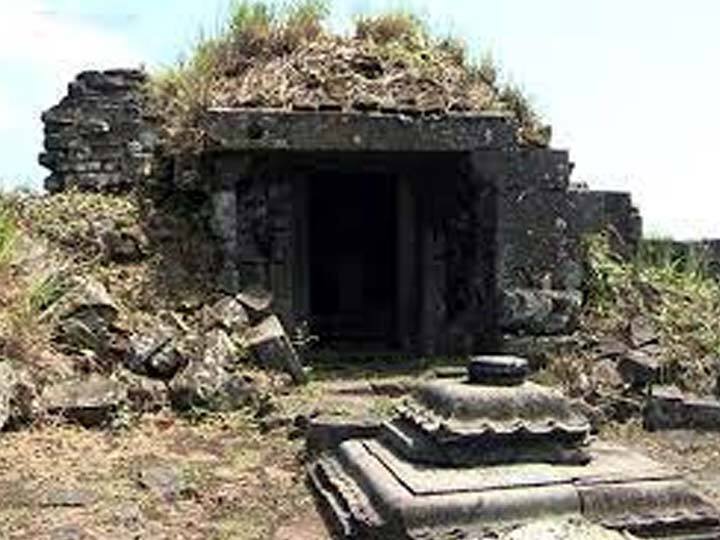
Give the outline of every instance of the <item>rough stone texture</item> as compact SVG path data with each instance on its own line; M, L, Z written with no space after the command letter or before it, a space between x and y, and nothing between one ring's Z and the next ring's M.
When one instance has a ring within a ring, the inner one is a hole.
M609 237L611 245L616 251L627 256L632 255L637 250L642 234L642 220L638 210L633 206L630 194L622 192L608 191L594 191L582 189L571 189L568 194L571 205L570 221L572 228L580 234L595 233L609 231Z
M299 357L288 337L279 319L275 316L271 316L258 325L250 329L245 336L245 344L256 357L261 365L281 370L288 372L296 383L305 382L306 376Z
M125 387L117 382L97 376L82 380L71 380L46 387L41 396L41 402L45 411L52 416L58 415L87 427L96 427L104 425L110 422L119 409L127 401L127 392Z
M337 113L269 112L246 109L214 109L207 112L203 124L215 149L241 151L251 150L338 151L393 151L397 152L448 151L470 151L480 149L502 148L513 142L514 130L512 118L506 115L490 114L465 114L418 117L396 114L382 114L368 115L357 113ZM378 137L378 133L385 133L384 137Z
M236 299L245 306L250 309L254 316L265 316L269 315L269 311L273 300L273 296L271 292L259 286L245 288L236 295Z
M537 335L547 335L568 334L574 331L582 305L582 294L577 291L559 291L536 289L507 289L503 291L502 308L499 324L502 330Z
M34 416L36 410L37 388L30 374L27 370L8 361L0 361L0 430L16 427L30 422Z
M652 394L647 400L644 410L644 425L648 430L681 429L720 430L720 401L710 398L700 398L684 394L674 387L657 387L652 389Z
M235 410L251 404L257 398L257 392L253 384L241 375L230 373L219 365L198 360L192 360L169 384L170 399L173 407L178 410L185 411L196 409L217 410Z
M658 381L660 374L660 364L656 358L641 350L634 350L622 355L619 360L617 366L618 371L625 381L633 387L638 388L643 388Z
M216 365L228 370L231 370L237 366L238 356L238 352L236 346L225 331L218 329L210 331L205 337L204 350L204 363L209 364Z
M231 333L244 331L249 325L250 320L247 312L241 302L231 296L226 296L210 307L207 313L208 322L207 327L217 326Z
M145 334L130 336L130 349L125 359L125 367L136 374L166 380L170 379L188 363L188 359L178 350L175 343L176 335L174 331L165 327L159 327Z
M68 93L59 104L46 111L42 117L45 127L45 152L39 156L40 164L51 170L51 174L45 181L45 186L51 193L73 188L95 191L120 191L128 189L133 183L149 173L157 137L146 114L145 99L142 89L147 77L143 71L128 69L83 72L69 85Z
M75 351L92 351L104 360L113 345L112 327L119 313L117 305L106 289L103 284L91 278L75 278L70 284L68 289L50 309L49 315L54 324L55 340Z
M124 385L127 389L127 399L129 406L133 411L143 413L152 413L157 412L169 405L169 399L167 386L164 381L156 380L144 376L138 375L128 370L122 370L116 374L116 379Z

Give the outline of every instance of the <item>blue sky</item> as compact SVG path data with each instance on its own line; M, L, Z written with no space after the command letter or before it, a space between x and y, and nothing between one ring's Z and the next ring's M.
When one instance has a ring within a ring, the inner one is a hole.
M525 88L554 129L554 147L569 148L577 165L574 179L600 189L630 189L646 220L646 233L689 238L720 236L720 189L715 147L720 126L720 75L717 68L720 51L720 2L713 0L425 0L335 0L331 24L345 30L355 14L388 8L411 7L429 19L438 32L451 32L464 38L475 53L490 51L503 68L503 75ZM190 45L201 29L217 27L228 0L5 0L0 25L0 186L40 186L46 171L35 163L43 141L39 114L61 98L70 79L81 69L145 65L151 68L172 62Z

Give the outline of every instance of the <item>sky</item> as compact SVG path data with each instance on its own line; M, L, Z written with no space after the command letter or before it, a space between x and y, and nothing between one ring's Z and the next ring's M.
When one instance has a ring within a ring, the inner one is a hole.
M717 30L720 3L715 0L394 0L335 0L330 24L340 31L347 30L356 14L407 7L424 16L438 33L457 35L466 41L474 55L490 53L501 67L502 76L524 88L553 130L553 147L569 149L576 166L573 181L585 182L593 189L630 190L644 218L646 235L685 238L720 237L720 186L715 147L720 127L720 34ZM145 66L150 70L171 64L187 51L202 29L210 31L218 27L229 0L4 0L0 27L0 188L25 187L39 188L47 172L37 164L37 155L42 149L41 112L60 101L74 75L83 69Z

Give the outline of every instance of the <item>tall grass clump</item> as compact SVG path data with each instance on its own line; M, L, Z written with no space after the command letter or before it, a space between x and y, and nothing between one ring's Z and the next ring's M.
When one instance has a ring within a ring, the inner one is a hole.
M688 389L707 393L714 390L715 382L713 372L720 357L720 283L716 277L707 272L707 266L698 251L680 255L671 243L643 242L637 256L628 262L612 251L606 234L588 237L586 245L587 261L587 309L585 325L589 328L611 333L620 333L631 319L638 316L647 317L657 329L664 352L665 371L672 381Z
M175 144L180 144L182 150L191 150L202 146L203 131L198 128L198 115L213 103L213 97L223 79L238 77L255 62L289 53L304 43L318 38L323 32L323 22L329 14L329 4L323 0L298 0L282 5L274 3L254 0L233 1L226 19L219 30L213 33L201 32L187 56L174 65L161 70L151 77L149 91L152 104L162 120L170 140Z
M385 46L394 43L400 43L411 49L426 47L430 40L427 26L418 16L408 11L398 10L372 16L359 16L355 22L355 37L361 40L369 40L376 44Z
M3 200L0 194L0 268L4 267L10 262L17 235L17 227L14 216L9 204Z
M353 32L348 35L331 34L325 24L331 11L327 0L297 0L285 3L253 0L243 0L232 3L223 24L215 32L202 34L184 60L155 74L150 83L152 101L165 129L169 148L176 153L201 152L205 141L200 115L209 107L262 108L280 109L331 106L345 111L412 108L424 111L509 111L517 117L519 138L527 143L547 146L550 134L527 97L518 86L502 86L498 81L498 69L489 55L477 62L469 58L465 43L451 36L434 36L424 20L409 11L395 11L356 18Z

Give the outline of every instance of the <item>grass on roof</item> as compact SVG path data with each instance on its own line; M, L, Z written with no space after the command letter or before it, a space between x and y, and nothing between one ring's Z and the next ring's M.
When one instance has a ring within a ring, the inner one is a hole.
M433 35L425 21L410 12L398 11L356 17L354 31L347 35L334 34L326 26L331 4L322 0L299 0L286 4L247 0L233 3L224 24L215 34L199 37L186 59L153 75L151 84L152 94L171 147L183 151L202 148L204 134L199 127L198 118L207 107L266 108L282 109L326 105L345 111L412 108L442 112L485 111L511 111L518 119L518 134L521 141L541 146L549 144L550 133L528 98L518 87L500 83L496 63L487 55L477 62L470 59L466 44L453 37Z

